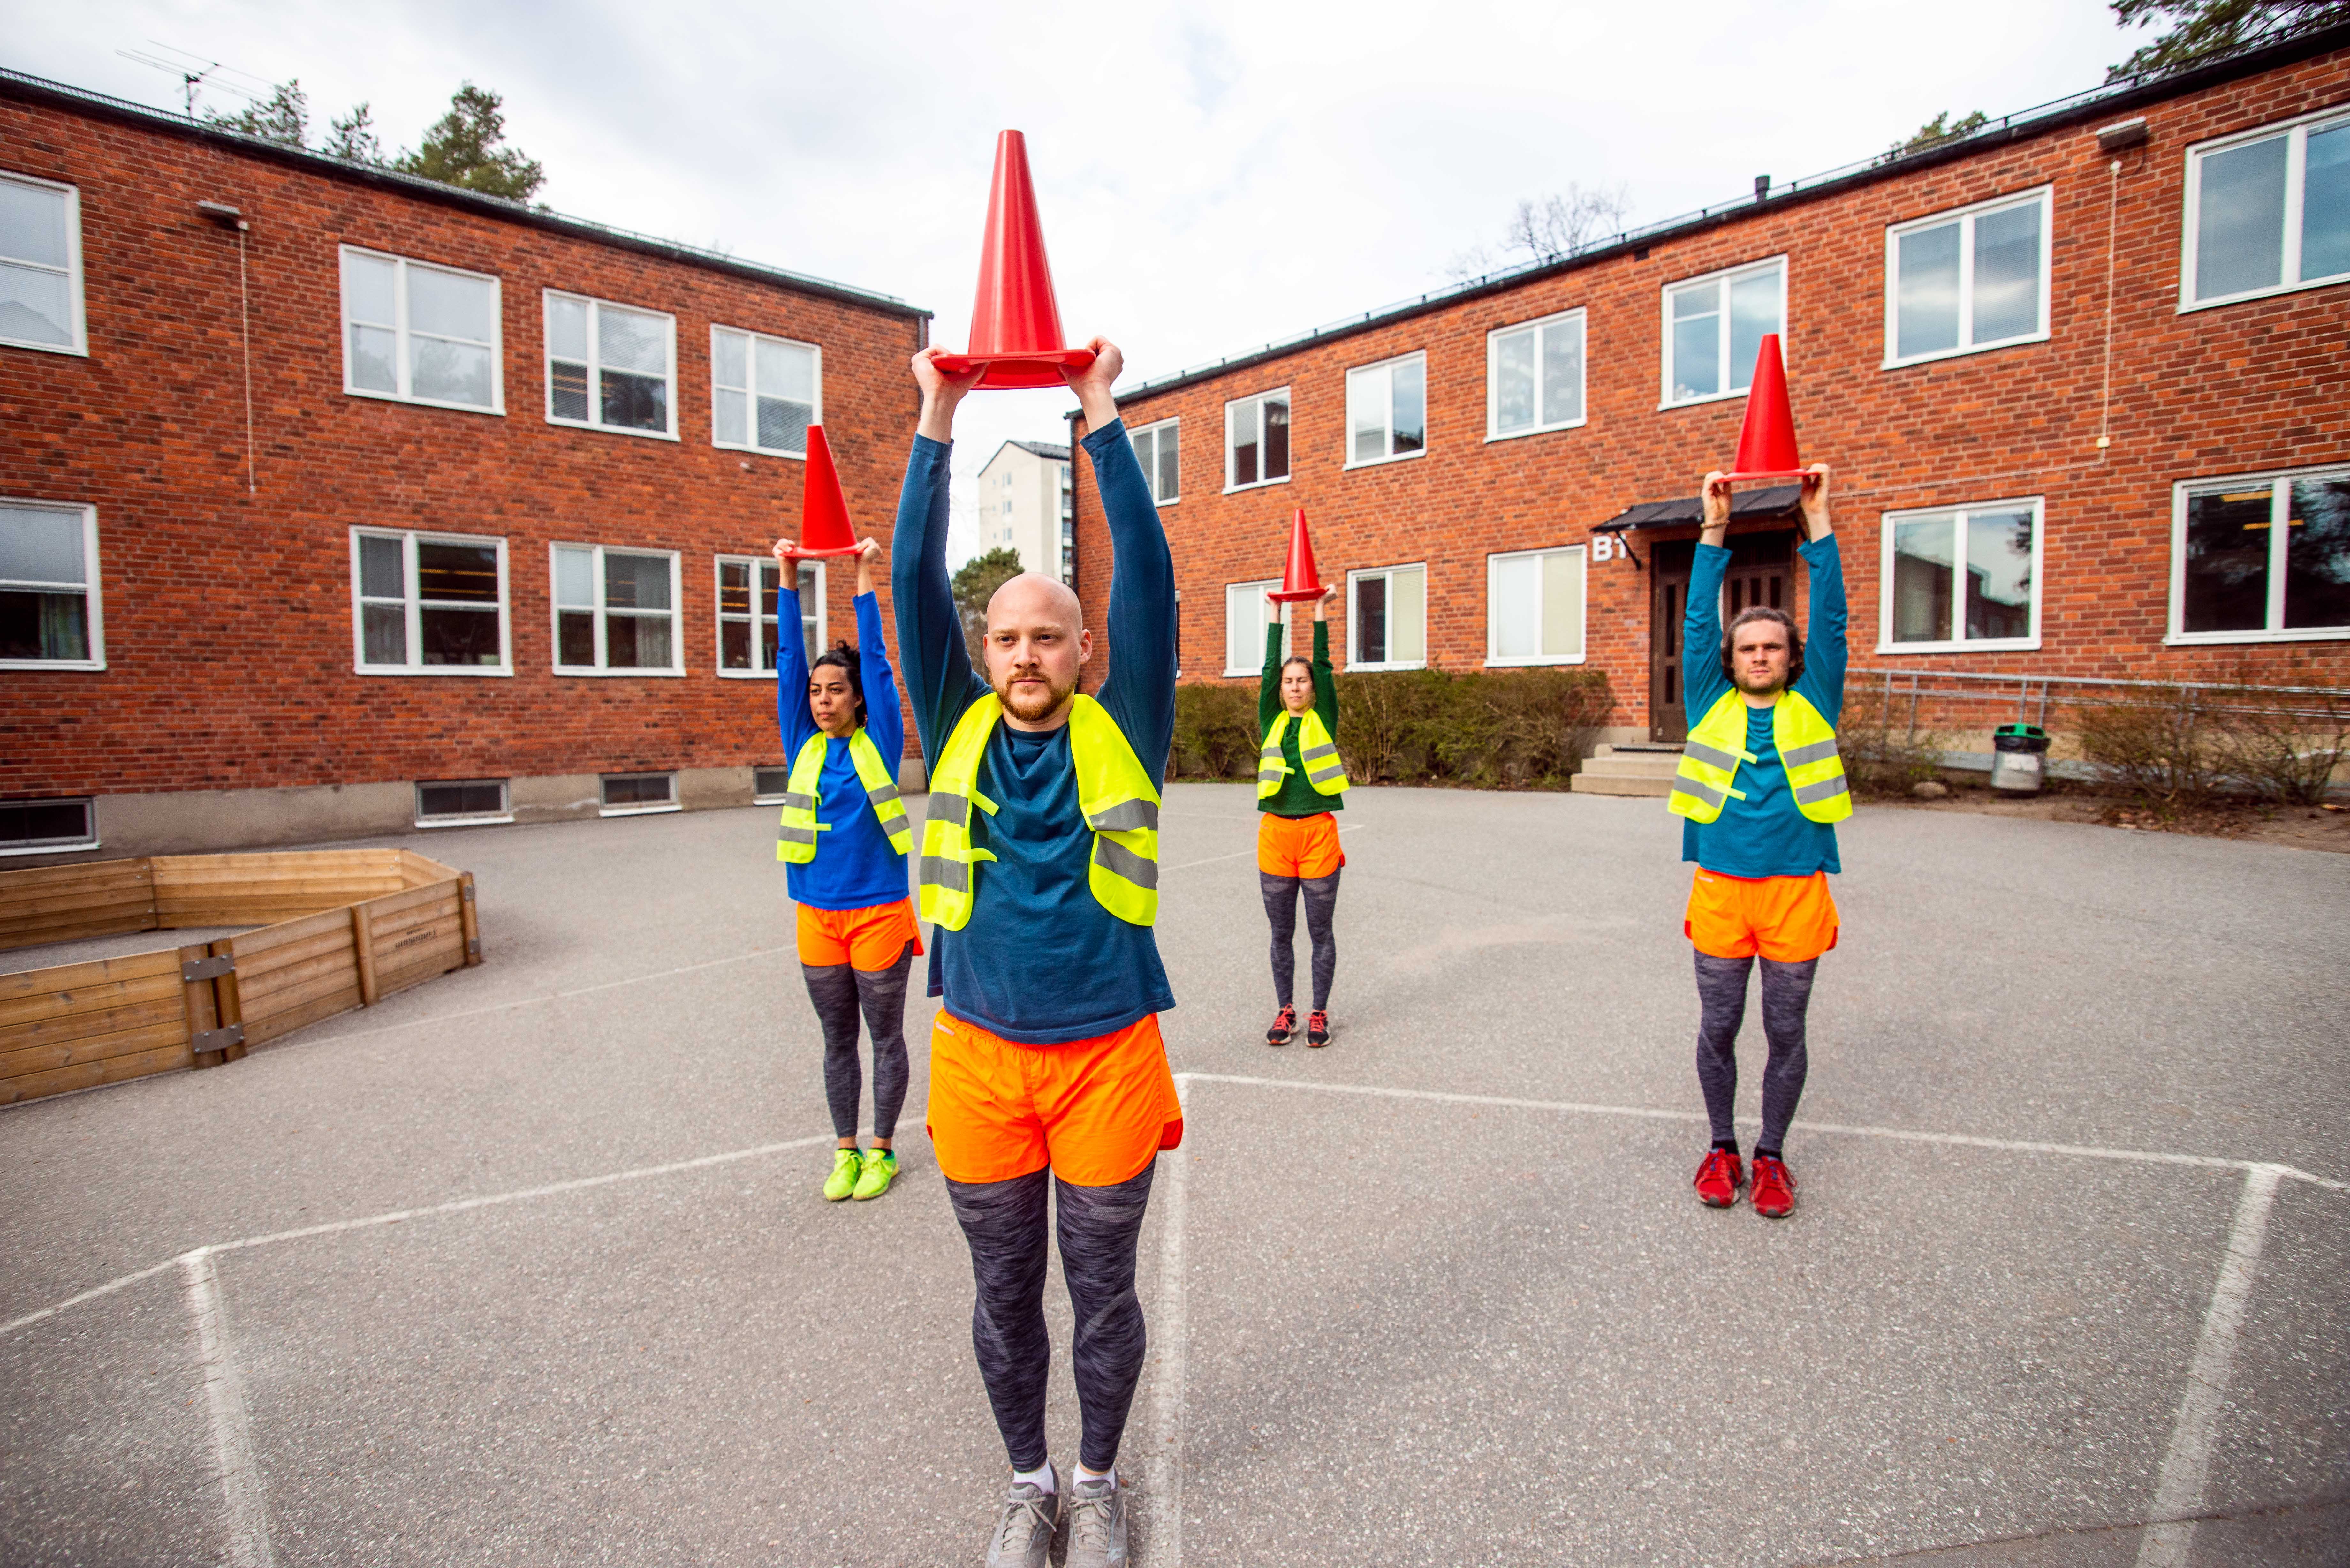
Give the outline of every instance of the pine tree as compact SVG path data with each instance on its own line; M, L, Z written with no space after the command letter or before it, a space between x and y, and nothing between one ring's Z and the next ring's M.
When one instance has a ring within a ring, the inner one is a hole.
M224 115L207 109L204 118L208 123L226 130L298 149L306 146L307 121L307 98L296 78L276 87L268 100L250 106L236 115Z
M452 97L450 111L429 130L418 150L401 152L390 166L407 173L515 202L527 201L546 181L542 166L517 149L504 146L503 98L466 81Z

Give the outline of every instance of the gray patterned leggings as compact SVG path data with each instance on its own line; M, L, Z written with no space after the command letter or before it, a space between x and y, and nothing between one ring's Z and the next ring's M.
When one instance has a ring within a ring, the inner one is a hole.
M1280 877L1260 871L1261 892L1271 927L1271 961L1277 1003L1284 1008L1293 1005L1295 977L1295 938L1298 896L1303 893L1312 951L1313 1010L1326 1010L1336 965L1333 923L1341 870L1315 879Z
M1788 963L1756 958L1724 959L1699 951L1694 954L1701 1015L1695 1063L1716 1143L1734 1142L1733 1109L1738 1078L1734 1047L1745 1008L1751 967L1760 961L1762 1022L1769 1052L1762 1075L1762 1124L1757 1148L1780 1150L1804 1085L1807 1071L1806 1015L1817 960Z
M860 1008L873 1050L874 1137L890 1140L909 1088L910 1063L902 1026L906 988L914 947L910 940L891 967L879 971L858 971L849 965L802 966L806 985L824 1032L827 1096L837 1138L850 1138L857 1134L862 1086L858 1043Z

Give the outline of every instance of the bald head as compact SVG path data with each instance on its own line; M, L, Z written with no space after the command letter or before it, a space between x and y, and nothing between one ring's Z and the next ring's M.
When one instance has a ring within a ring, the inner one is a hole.
M1003 706L1006 722L1017 728L1045 731L1065 723L1082 663L1090 652L1090 634L1084 629L1082 606L1069 587L1041 574L1024 573L1007 580L989 600L984 644L986 677Z
M1039 573L1022 573L1003 583L992 597L987 610L991 635L999 622L1019 626L1047 621L1060 626L1073 638L1083 628L1083 610L1077 596L1066 585Z

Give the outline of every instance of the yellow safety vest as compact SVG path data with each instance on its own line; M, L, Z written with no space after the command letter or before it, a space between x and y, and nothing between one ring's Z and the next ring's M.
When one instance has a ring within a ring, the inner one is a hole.
M1349 784L1336 743L1315 711L1310 707L1301 715L1300 758L1309 783L1315 791L1329 797L1340 794ZM1278 793L1285 777L1293 771L1287 764L1282 748L1292 714L1284 710L1266 732L1261 753L1258 794L1260 799L1269 798Z
M1784 690L1773 708L1773 741L1785 771L1796 807L1808 820L1829 825L1851 815L1851 795L1832 725L1817 709L1796 691ZM1759 760L1746 750L1747 704L1735 688L1722 695L1691 730L1678 767L1669 804L1669 812L1706 825L1718 820L1728 798L1747 798L1734 784L1739 763Z
M1150 927L1158 908L1158 832L1160 798L1158 788L1116 722L1095 699L1079 693L1074 699L1067 725L1081 810L1095 836L1089 872L1089 890L1106 910L1129 924ZM998 807L978 791L975 780L990 738L1002 714L1001 701L992 691L974 701L959 721L941 750L932 779L917 871L920 917L951 931L964 929L973 910L977 864L997 857L972 844L972 809L993 815Z
M790 770L780 820L775 858L787 864L809 864L816 857L818 833L829 826L817 820L818 782L827 754L828 737L820 730L803 744ZM849 736L849 754L870 806L897 854L902 857L912 849L912 832L895 779L864 728L859 727Z

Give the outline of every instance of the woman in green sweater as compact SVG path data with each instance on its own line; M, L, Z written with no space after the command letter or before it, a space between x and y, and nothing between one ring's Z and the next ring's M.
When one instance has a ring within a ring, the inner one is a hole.
M1283 628L1278 620L1269 628L1260 692L1260 727L1263 733L1258 784L1260 820L1258 856L1261 888L1272 931L1271 960L1279 1012L1267 1032L1268 1045L1285 1045L1295 1033L1294 940L1298 898L1303 893L1312 949L1313 1004L1305 1029L1309 1046L1325 1046L1332 1036L1326 1008L1336 961L1333 918L1344 857L1334 815L1347 783L1334 738L1339 712L1328 649L1327 607L1337 590L1334 586L1315 603L1313 657L1282 659Z

